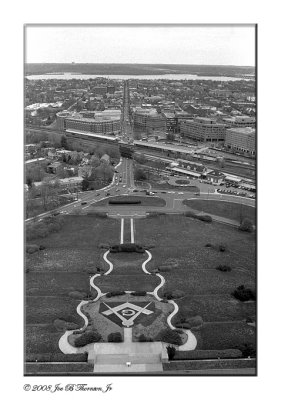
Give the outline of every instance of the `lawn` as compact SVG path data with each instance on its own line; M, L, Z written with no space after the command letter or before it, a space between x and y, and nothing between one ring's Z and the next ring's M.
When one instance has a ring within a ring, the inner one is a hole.
M240 222L241 218L245 218L246 217L251 219L255 225L256 221L256 208L245 205L244 204L234 203L224 201L192 199L193 200L184 200L183 204L196 210L201 211L226 218L234 220Z
M58 347L58 341L63 332L57 332L53 324L54 319L63 319L77 323L79 326L83 326L83 321L76 311L77 306L81 301L70 297L69 293L75 291L83 292L87 294L90 292L89 275L96 273L96 267L103 265L103 255L105 251L97 246L101 243L114 243L119 242L120 232L120 221L113 219L102 219L92 215L76 216L63 216L65 222L61 230L46 237L30 241L29 243L35 243L45 246L44 250L31 254L26 254L26 266L29 271L25 276L25 289L26 293L25 304L26 336L26 350L27 354L54 353L61 353ZM94 290L91 295L95 295Z
M141 290L149 292L154 290L155 287L160 283L160 279L156 276L151 276L144 273L141 267L143 262L147 259L147 255L132 253L123 253L119 254L109 254L108 259L113 263L114 267L112 271L109 275L99 277L94 281L103 292L107 292L116 290L127 291L136 291Z
M126 202L132 201L139 200L142 202L139 204L129 204L130 207L149 206L161 207L165 207L166 203L165 200L158 197L150 196L144 196L138 195L132 196L128 196L122 195L124 196L116 196L112 198L112 199L120 201L128 201ZM105 206L114 207L118 206L119 207L121 206L128 207L128 204L109 204L110 199L106 198L92 205L92 207L98 207Z
M232 342L240 346L244 336L245 343L252 340L252 332L256 329L245 324L245 319L249 317L255 319L256 308L254 303L242 303L233 298L231 294L236 287L243 284L255 289L255 234L246 234L232 227L213 222L209 224L182 216L161 215L150 220L146 219L140 219L136 221L136 234L140 243L145 242L150 238L155 247L150 250L153 257L147 266L149 271L164 265L172 267L170 271L160 272L166 279L166 283L160 291L160 296L167 291L181 290L183 294L181 298L176 300L179 306L181 314L188 318L198 315L202 317L204 322L218 324L214 327L220 327L226 343ZM224 339L214 337L208 342L205 334L202 334L205 349L221 348ZM225 273L215 269L220 264L231 266L231 271ZM220 252L216 246L221 243L227 247L226 252ZM232 323L230 333L226 331L227 323ZM214 248L204 247L207 243L214 244ZM208 329L203 325L203 333Z

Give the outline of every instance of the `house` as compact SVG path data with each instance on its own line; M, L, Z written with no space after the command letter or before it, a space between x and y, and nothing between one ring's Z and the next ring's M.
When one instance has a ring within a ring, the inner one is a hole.
M212 171L207 173L206 176L207 180L212 183L218 185L222 183L225 177L225 175L219 171L218 170L214 170Z
M106 163L107 164L111 163L110 162L110 156L106 154L105 154L101 157L101 161Z
M55 161L57 162L54 162L48 165L46 169L48 173L51 173L56 174L58 169L62 166L61 162Z

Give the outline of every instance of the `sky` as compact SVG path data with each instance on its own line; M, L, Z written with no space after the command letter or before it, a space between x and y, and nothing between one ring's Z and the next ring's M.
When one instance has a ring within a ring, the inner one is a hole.
M244 66L255 66L255 30L254 25L202 26L137 26L50 26L30 26L26 26L25 46L25 60L29 63L122 63L173 64L237 65Z

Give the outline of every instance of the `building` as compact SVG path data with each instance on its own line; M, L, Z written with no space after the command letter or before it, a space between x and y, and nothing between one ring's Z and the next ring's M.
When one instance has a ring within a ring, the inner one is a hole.
M101 112L85 112L81 113L65 111L61 112L57 114L57 128L62 131L70 129L81 131L91 132L99 134L116 135L120 133L121 128L121 124L120 120L121 116L121 110L106 110Z
M54 162L48 165L47 168L47 172L50 173L56 174L58 170L62 165L60 162L56 161L57 162Z
M166 127L167 131L171 132L175 132L177 127L177 119L175 113L165 112L163 112L163 114L166 120Z
M92 91L93 95L102 95L102 96L107 94L107 86L96 86L92 88Z
M227 128L238 127L251 127L255 128L256 126L256 119L255 117L243 116L236 116L228 118L223 118L223 124L224 122L227 126Z
M149 133L154 133L158 131L166 131L166 120L165 116L161 113L158 113L155 109L151 109L137 108L134 114L133 119L134 127L138 128L142 128L148 132Z
M108 164L110 164L110 156L108 154L104 154L101 158L100 160L105 163Z
M214 184L220 184L224 181L225 175L219 171L218 170L214 170L206 174L207 181L208 181Z
M226 130L225 147L249 154L254 155L256 154L256 129L249 127L243 128L231 128Z
M226 126L225 124L217 123L216 120L209 118L198 117L191 120L185 120L180 123L180 132L182 136L198 141L207 142L221 142L225 140L225 134Z

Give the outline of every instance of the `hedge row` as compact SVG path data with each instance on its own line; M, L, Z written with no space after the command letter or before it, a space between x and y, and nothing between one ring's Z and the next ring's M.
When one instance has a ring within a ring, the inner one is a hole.
M126 199L122 200L112 199L107 203L117 205L135 204L141 204L141 200L132 200L128 199L128 200Z
M111 291L113 292L108 292L106 295L107 298L114 297L114 296L118 296L126 294L125 291Z
M110 251L111 253L126 252L131 252L144 253L145 251L145 249L141 246L137 244L131 243L126 243L128 244L123 244L115 245L110 247Z
M132 292L131 295L136 296L146 296L147 292L145 291L134 291L136 292Z
M59 354L27 354L25 360L25 362L73 362L87 362L88 358L88 354L87 353L79 354L66 354L60 353L62 354L57 353Z
M195 213L191 211L188 211L184 213L184 216L200 220L204 222L208 222L208 223L212 222L212 217L209 215L205 214L201 215L195 214Z
M181 351L176 351L175 355L173 359L176 360L185 360L192 359L190 360L205 359L213 359L222 358L220 359L227 358L225 359L234 358L240 358L242 357L242 353L240 350L236 349L227 349L223 350L203 350Z

